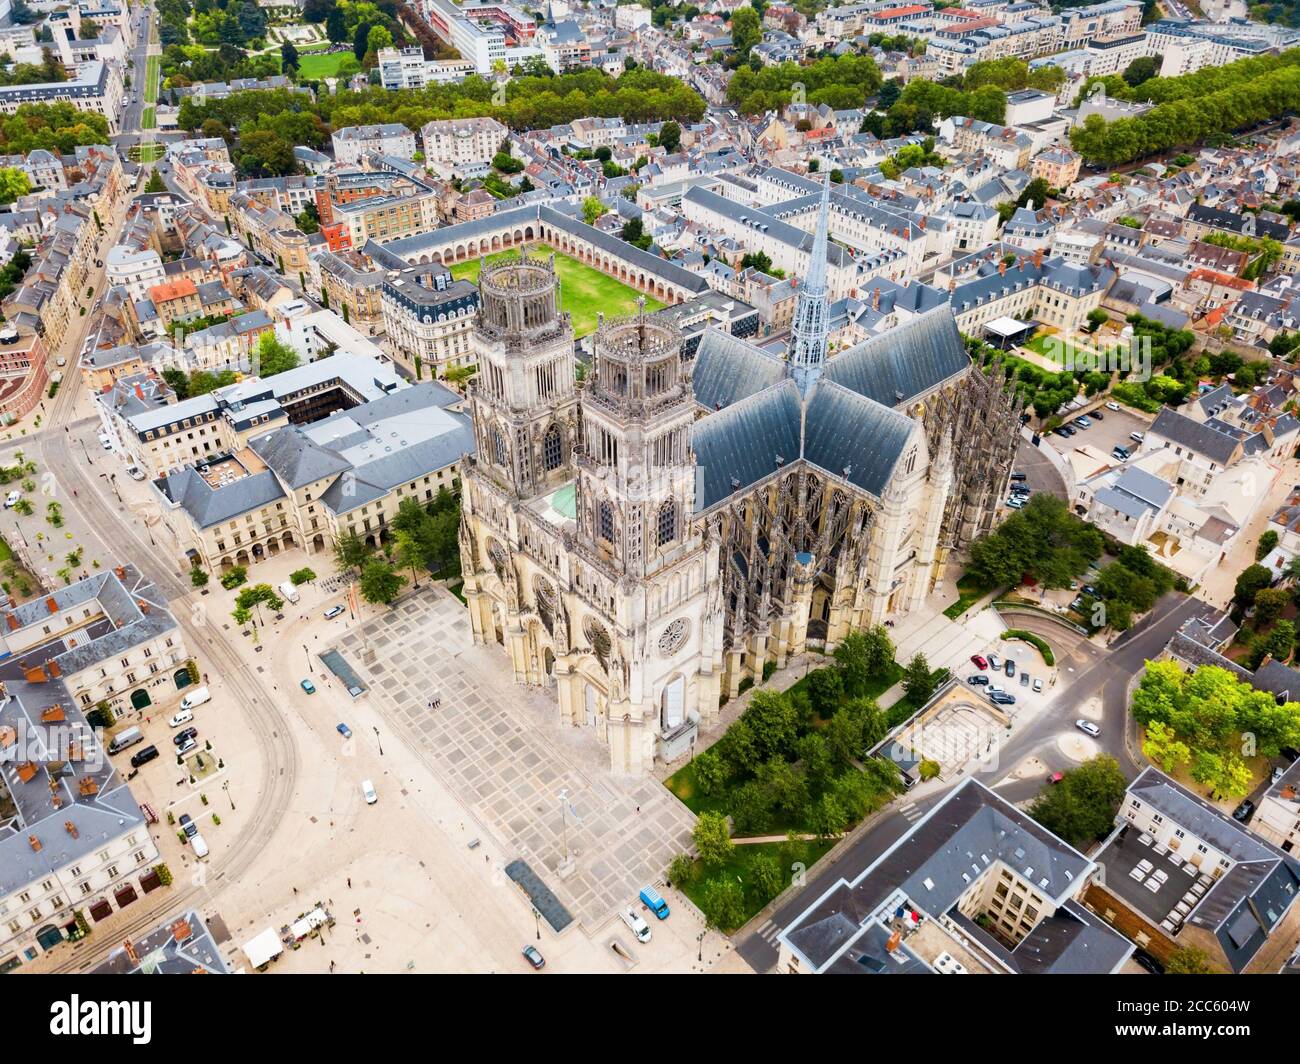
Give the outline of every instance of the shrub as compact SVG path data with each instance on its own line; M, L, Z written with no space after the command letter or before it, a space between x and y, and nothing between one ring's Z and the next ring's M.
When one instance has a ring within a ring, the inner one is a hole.
M671 861L667 870L667 878L670 883L676 885L679 889L693 881L697 871L697 866L695 862L688 854L679 853Z
M196 588L203 588L209 581L209 574L202 569L196 566L190 570L190 581L192 586Z
M220 577L220 582L223 588L231 590L246 582L247 576L247 569L243 566L234 566Z
M290 580L294 586L298 586L302 584L316 579L316 575L311 568L305 567L290 574Z

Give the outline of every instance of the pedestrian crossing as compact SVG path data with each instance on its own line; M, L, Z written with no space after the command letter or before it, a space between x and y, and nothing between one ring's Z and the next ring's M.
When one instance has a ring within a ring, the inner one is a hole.
M777 939L783 929L772 920L768 919L761 924L755 933L769 945L774 949L779 949Z
M921 818L924 814L916 802L911 802L899 807L898 811L905 819L912 823Z

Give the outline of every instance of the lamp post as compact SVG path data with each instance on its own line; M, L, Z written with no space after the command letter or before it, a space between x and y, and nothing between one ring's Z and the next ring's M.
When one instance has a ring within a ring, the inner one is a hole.
M540 926L540 913L534 906L533 914L535 918L536 932L536 937L537 941L541 941Z
M310 672L314 675L314 668L308 647L304 644L302 648L307 659Z
M376 725L371 727L375 734L379 748L380 757L384 756L379 730Z
M235 811L235 805L229 791L230 780L226 780L223 784L223 790L226 794L230 804L231 812Z

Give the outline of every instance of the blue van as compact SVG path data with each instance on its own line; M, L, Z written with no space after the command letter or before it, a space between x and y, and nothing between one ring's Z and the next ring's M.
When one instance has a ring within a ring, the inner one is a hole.
M641 901L648 906L658 919L663 920L669 917L670 911L669 906L654 888L649 885L641 889L639 896Z

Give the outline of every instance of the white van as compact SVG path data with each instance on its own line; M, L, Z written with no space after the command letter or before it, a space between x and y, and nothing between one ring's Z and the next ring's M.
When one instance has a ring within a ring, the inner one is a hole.
M170 719L168 725L172 728L177 728L194 720L194 716L193 711L189 709L182 709Z
M363 796L367 804L375 804L377 801L377 794L372 782L368 779L362 781L361 786Z
M202 859L207 857L209 853L209 849L201 834L196 833L189 838L189 843L197 859Z
M104 450L108 451L113 449L113 442L111 436L105 433L101 433L98 437L100 443Z
M634 909L630 907L620 911L620 916L623 921L633 933L639 942L646 943L650 941L652 934L650 928L644 919Z
M280 584L278 588L281 596L287 601L295 604L299 602L300 597L296 587L291 581L285 581Z
M3 507L6 509L12 508L22 497L20 492L15 490L8 493Z
M180 710L191 710L210 701L211 697L209 689L205 686L203 686L190 693L181 700L180 705Z

